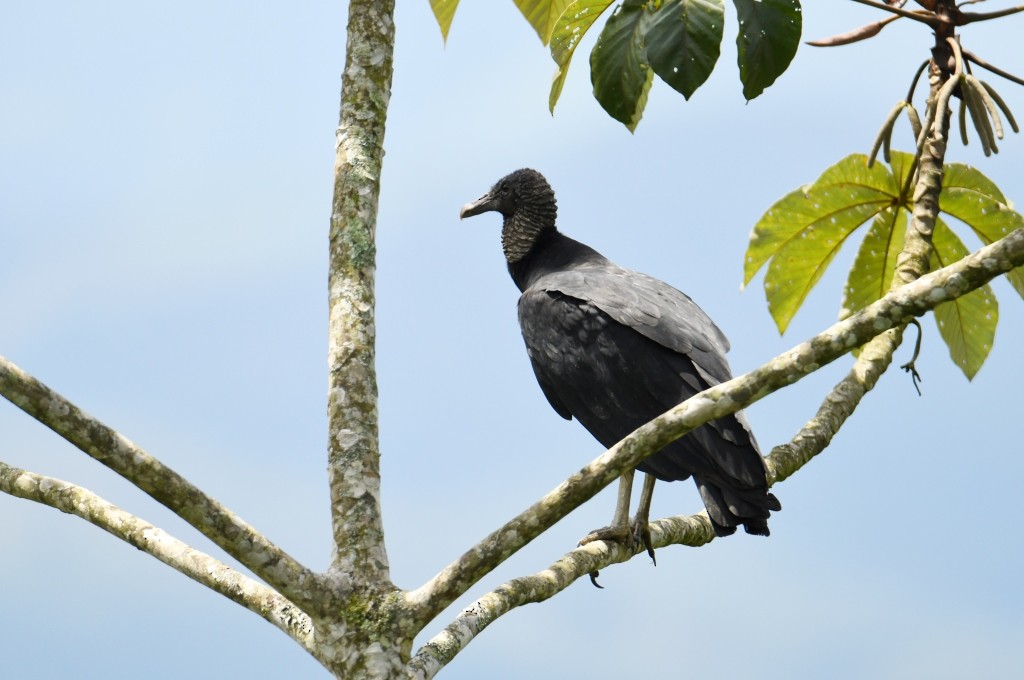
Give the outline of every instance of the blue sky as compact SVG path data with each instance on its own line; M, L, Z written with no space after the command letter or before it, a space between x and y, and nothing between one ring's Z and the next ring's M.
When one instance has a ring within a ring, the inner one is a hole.
M331 553L325 463L326 240L346 11L344 3L54 3L12 3L0 15L0 352L197 483L312 568L324 568ZM748 371L833 322L854 248L846 247L782 339L768 316L759 281L740 293L743 253L751 226L773 201L851 152L864 152L929 47L928 30L901 20L869 43L826 51L802 46L791 69L761 98L745 104L736 75L731 13L719 68L688 103L658 82L635 136L607 117L589 94L588 42L581 47L554 118L546 110L553 63L511 2L463 3L445 46L424 0L399 3L394 88L389 116L378 237L378 335L384 517L394 582L413 588L602 450L582 428L553 414L534 381L515 320L516 289L505 272L495 215L459 223L457 209L511 169L530 165L545 173L558 194L560 227L621 264L660 277L692 295L731 337L733 371ZM822 456L775 490L783 504L768 540L741 535L699 549L673 548L602 572L603 591L580 581L552 601L515 611L481 634L443 677L609 677L642 670L648 677L793 678L1015 677L1024 673L1020 479L1024 472L1018 430L1024 304L1004 280L997 282L1001 321L989 362L970 384L951 363L930 319L925 322L922 398L899 370L890 371ZM328 677L321 667L269 624L76 518L0 494L1 658L8 677ZM5 402L0 404L0 461L76 482L205 550L218 551L167 511ZM424 640L483 592L514 576L541 570L611 516L614 490L607 490L502 566L425 631ZM851 363L846 358L748 409L764 450L789 439ZM948 160L976 164L1011 197L1024 197L1024 140L1012 134L992 160L953 141ZM997 65L1023 72L1014 18L966 30L965 45ZM804 37L823 37L875 19L871 10L851 3L808 3ZM658 486L655 515L697 512L702 506L691 483ZM990 80L1024 119L1023 90L992 76Z

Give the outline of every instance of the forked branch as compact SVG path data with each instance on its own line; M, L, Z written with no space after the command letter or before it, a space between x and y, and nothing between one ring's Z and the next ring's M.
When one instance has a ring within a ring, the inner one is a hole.
M73 445L127 480L181 517L257 575L301 607L304 599L315 599L316 576L232 512L118 432L87 414L60 394L0 356L0 394Z
M162 530L109 502L87 489L65 481L12 467L0 461L0 490L13 496L43 504L82 518L153 557L188 577L250 610L274 625L302 646L307 652L314 653L313 628L309 617L275 590L241 573L209 555L193 548Z

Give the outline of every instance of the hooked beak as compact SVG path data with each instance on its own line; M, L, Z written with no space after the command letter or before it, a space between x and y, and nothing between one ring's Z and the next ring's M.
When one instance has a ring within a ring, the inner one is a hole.
M489 192L475 201L465 204L460 211L460 219L477 215L485 212L498 210L498 202Z

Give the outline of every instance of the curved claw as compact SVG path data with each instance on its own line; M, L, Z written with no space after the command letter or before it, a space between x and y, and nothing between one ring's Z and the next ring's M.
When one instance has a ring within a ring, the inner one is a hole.
M644 548L655 566L657 565L655 554L652 543L652 539L648 522L640 520L639 518L635 518L631 523L633 544L638 546L637 553L639 553L639 547Z
M580 540L578 545L582 546L595 541L604 540L618 543L623 546L634 555L646 550L656 567L656 560L648 522L640 518L635 518L626 526L607 526L592 531Z

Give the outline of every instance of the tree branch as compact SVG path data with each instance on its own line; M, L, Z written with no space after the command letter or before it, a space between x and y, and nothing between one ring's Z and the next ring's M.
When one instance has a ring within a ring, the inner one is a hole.
M407 666L408 677L420 680L432 678L488 626L506 613L522 605L545 601L560 592L582 577L612 564L627 561L637 554L617 542L595 541L570 551L543 571L527 576L512 579L482 597L462 612L443 630L420 648ZM714 534L707 513L702 512L695 515L664 518L650 523L652 547L657 549L672 545L684 545L698 547L712 541Z
M890 364L894 353L901 341L903 329L899 327L891 329L873 339L862 348L860 355L849 373L829 392L816 413L789 442L776 446L766 458L770 483L774 484L785 480L805 465L815 456L826 448L844 423L853 413L866 393L872 389Z
M463 612L444 629L417 651L408 665L409 676L418 680L433 677L491 623L516 607L550 598L584 575L630 559L636 554L615 542L597 541L580 547L568 553L543 572L509 581L483 597ZM832 438L856 408L864 394L871 390L890 363L902 330L894 328L876 337L864 347L852 370L828 395L815 416L788 443L776 446L766 458L770 485L785 480L827 447ZM693 515L664 518L651 523L652 547L657 549L672 545L702 546L715 539L706 511Z
M963 55L968 61L977 65L993 73L1020 85L1024 85L1024 79L1021 78L990 64L973 53L967 50L963 50Z
M970 23L995 19L1019 13L1024 12L1024 6L1017 6L996 11L983 13L969 12L960 12L960 25L966 25Z
M122 435L84 412L74 404L0 355L0 394L73 445L121 476L181 517L261 578L303 608L309 600L315 600L319 578L225 507Z
M375 238L385 126L393 69L394 24L393 19L394 0L354 0L350 3L347 47L336 148L334 188L329 238L328 463L334 545L331 570L360 585L391 588L381 517L377 391L375 368Z
M80 517L234 602L261 616L301 645L306 651L315 654L311 619L291 602L272 589L237 571L216 559L187 545L164 531L121 509L85 488L54 478L12 467L0 461L0 490L16 497L37 502Z
M946 300L958 297L1024 262L1024 229L1020 229L950 266L927 275L886 295L880 300L753 371L702 392L642 426L557 487L539 501L479 543L421 587L405 595L414 617L426 623L488 572L616 478L621 471L631 467L695 427L738 410L799 379L885 331L897 327ZM787 476L793 471L780 464L775 474Z
M909 10L905 10L900 7L889 5L871 0L852 0L855 2L911 19L928 25L934 27L941 21L932 13L921 13Z

